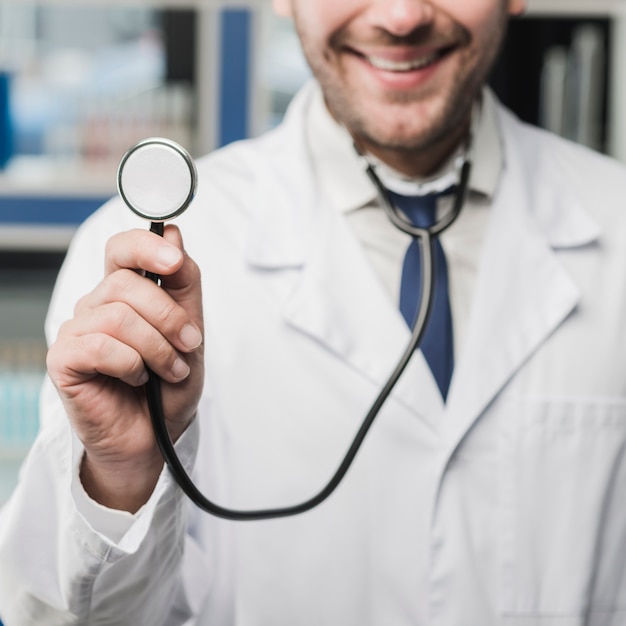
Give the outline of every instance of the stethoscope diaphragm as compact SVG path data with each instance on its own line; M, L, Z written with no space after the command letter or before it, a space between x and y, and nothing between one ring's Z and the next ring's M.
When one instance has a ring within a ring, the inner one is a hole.
M117 185L119 193L126 204L134 213L152 222L162 222L180 215L190 204L195 194L197 186L197 171L193 160L187 151L178 144L168 139L153 137L141 141L127 151L120 161L117 174Z

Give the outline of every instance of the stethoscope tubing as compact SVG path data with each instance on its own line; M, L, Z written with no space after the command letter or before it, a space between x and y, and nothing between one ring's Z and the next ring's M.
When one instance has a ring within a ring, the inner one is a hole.
M334 492L347 473L382 407L394 388L416 350L420 345L432 308L433 287L435 279L435 256L433 239L451 225L460 212L467 194L471 166L469 160L465 160L461 172L458 191L456 195L453 208L438 222L429 228L417 228L410 224L394 206L380 180L370 164L366 171L379 192L386 212L394 225L418 239L422 266L422 294L411 332L411 338L394 369L373 403L352 441L342 461L326 485L316 494L303 502L290 506L253 510L240 510L224 507L212 501L199 491L180 461L168 431L163 407L160 381L159 377L149 370L149 378L146 386L148 406L157 444L162 455L174 478L184 493L202 510L217 517L234 521L253 521L292 516L309 511L323 502ZM163 223L153 223L150 230L162 235ZM150 279L158 283L160 278L154 274L148 274Z

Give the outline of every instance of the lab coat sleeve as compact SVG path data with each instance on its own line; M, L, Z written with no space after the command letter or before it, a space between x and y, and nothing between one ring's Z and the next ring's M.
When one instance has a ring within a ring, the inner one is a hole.
M76 506L72 488L82 449L65 420L56 420L41 432L22 469L18 488L0 514L0 616L7 626L86 624L192 624L204 600L207 582L205 556L186 531L186 501L166 470L162 474L153 495L117 543L97 531ZM177 452L188 469L195 456L198 426L196 421L177 443ZM50 386L43 393L44 398L55 392Z
M0 619L8 626L91 624L124 625L135 624L166 625L193 624L207 593L207 564L203 552L187 530L187 501L174 483L168 470L164 470L150 499L120 536L107 537L94 526L74 499L77 470L83 450L72 430L61 401L51 383L47 380L41 395L40 432L21 469L18 487L0 512ZM111 232L110 222L120 229L120 220L109 220L112 208L104 208L82 228L72 245L56 286L47 322L48 337L53 340L61 322L70 317L76 300L91 289L101 279L104 244ZM196 452L200 414L177 443L177 450L188 472L192 470Z

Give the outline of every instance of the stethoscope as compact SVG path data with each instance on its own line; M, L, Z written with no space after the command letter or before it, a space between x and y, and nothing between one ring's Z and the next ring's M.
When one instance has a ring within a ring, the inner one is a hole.
M150 370L146 387L148 406L157 444L175 480L186 495L201 509L217 517L238 521L267 519L291 516L305 512L317 506L332 494L345 476L376 417L420 344L431 310L435 268L433 240L452 224L461 211L467 195L471 165L468 157L461 158L458 184L452 208L430 228L418 228L411 224L392 202L373 165L359 153L365 161L367 174L377 190L386 214L395 226L419 241L422 266L422 293L409 342L392 373L370 408L339 466L327 484L316 495L298 504L286 507L256 510L233 510L214 503L200 492L187 473L177 455L167 429L162 402L160 379ZM151 222L150 231L162 236L165 222L181 214L193 200L197 189L197 172L193 159L185 149L170 140L159 138L149 138L132 147L123 157L118 168L117 183L120 196L133 212ZM147 272L148 278L160 285L160 276Z

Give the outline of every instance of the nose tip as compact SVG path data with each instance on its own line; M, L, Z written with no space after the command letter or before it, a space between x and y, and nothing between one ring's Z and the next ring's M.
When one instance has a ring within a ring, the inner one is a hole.
M370 15L371 25L381 28L394 35L400 37L408 35L416 29L432 23L435 13L433 5L425 0L381 0L373 5Z

